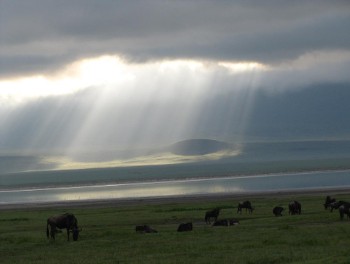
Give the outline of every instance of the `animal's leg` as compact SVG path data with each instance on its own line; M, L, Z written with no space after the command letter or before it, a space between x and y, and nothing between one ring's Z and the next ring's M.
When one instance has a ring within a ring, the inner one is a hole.
M56 227L52 225L51 226L51 237L54 241L55 239Z

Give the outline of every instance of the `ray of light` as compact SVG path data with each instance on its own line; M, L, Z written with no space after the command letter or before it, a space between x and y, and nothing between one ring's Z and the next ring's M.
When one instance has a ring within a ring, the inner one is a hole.
M253 62L205 62L186 60L162 61L139 64L124 62L118 56L105 56L77 61L50 76L31 77L14 80L0 81L0 100L8 100L21 105L41 103L43 108L37 110L40 119L27 142L29 148L36 148L41 145L64 148L67 166L100 166L96 163L84 164L73 160L77 153L92 150L97 153L101 150L130 149L138 147L153 147L191 138L200 137L224 140L232 140L232 127L242 137L253 101L254 88L258 79L259 73L266 70L266 66ZM179 158L169 157L162 159L150 156L143 160L135 161L125 160L125 164L150 164L149 158L162 163L179 162ZM220 109L221 117L216 117L213 108ZM22 112L23 118L19 122L31 117ZM115 165L121 161L111 157ZM62 169L64 165L61 159L59 163ZM103 162L104 167L111 165Z

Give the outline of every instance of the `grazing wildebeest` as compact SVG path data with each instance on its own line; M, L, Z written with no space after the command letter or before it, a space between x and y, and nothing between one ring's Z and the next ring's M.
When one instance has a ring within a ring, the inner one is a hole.
M228 219L220 219L222 220L218 220L213 223L213 226L229 226L229 222Z
M345 201L337 201L339 202L334 202L329 205L331 213L333 210L333 209L337 209L341 206L343 205L348 206L350 206L350 203Z
M205 217L205 219L206 223L210 223L208 224L212 223L210 221L211 218L214 218L214 221L216 221L220 212L220 208L216 208L212 210L206 212Z
M339 206L339 210L340 218L342 221L345 213L346 214L348 219L349 217L350 219L350 206L348 205L342 204L344 205Z
M193 230L193 226L191 222L187 222L189 223L181 223L178 227L177 231L180 232L191 231Z
M252 213L254 209L252 206L250 201L245 201L243 202L238 203L237 209L237 213L242 213L242 209L245 208L247 213L247 209L249 213Z
M293 215L298 214L300 215L301 213L301 205L298 201L294 201L290 203L289 206L289 214Z
M136 226L135 228L136 232L143 233L157 233L157 231L156 230L151 228L150 226L146 225L142 225L140 226Z
M330 206L331 204L336 202L336 199L334 198L329 197L331 196L327 196L324 204L324 208L327 209L332 207Z
M222 220L218 220L214 222L213 226L228 226L235 225L239 224L239 221L235 219L220 219Z
M55 233L57 233L58 232L56 228L61 229L66 229L67 231L67 240L69 241L70 230L73 234L73 240L76 241L78 240L79 232L81 231L78 227L78 223L76 218L73 214L67 213L59 215L55 216L51 216L51 217L47 219L47 229L46 231L48 239L51 236L52 239L55 240ZM50 230L49 228L50 225Z
M277 217L278 216L282 216L282 211L285 209L283 207L277 206L273 208L273 214Z

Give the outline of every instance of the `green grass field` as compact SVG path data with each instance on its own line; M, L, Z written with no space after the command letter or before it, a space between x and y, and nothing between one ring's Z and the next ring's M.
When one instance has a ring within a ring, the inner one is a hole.
M340 220L338 211L332 213L323 209L324 195L289 195L291 196L247 197L256 209L251 215L244 212L240 215L236 213L236 206L240 199L225 199L209 201L134 205L121 205L98 207L4 210L0 211L0 263L159 263L350 263L350 219ZM65 232L56 235L56 241L51 241L46 238L46 220L49 216L69 211L75 214L83 230L77 242L67 242ZM204 212L215 207L222 207L219 218L235 218L239 220L239 225L227 227L213 227L204 223ZM302 203L302 215L288 215L287 204L296 199ZM135 232L135 225L148 224L159 233L141 234ZM192 232L176 232L179 223L193 221L194 228ZM273 216L272 207L282 205L286 210L281 218ZM339 200L350 200L350 194L332 195Z

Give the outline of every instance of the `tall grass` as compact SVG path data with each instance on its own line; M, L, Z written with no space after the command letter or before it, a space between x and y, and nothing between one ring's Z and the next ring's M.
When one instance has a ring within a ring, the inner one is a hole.
M238 200L230 199L202 202L173 203L120 206L92 208L71 208L8 210L0 211L0 263L144 263L273 263L350 263L349 247L350 243L350 220L345 219L341 221L338 213L326 211L322 206L325 196L305 196L257 197L247 197L256 209L252 214L236 214L236 207ZM68 211L75 214L83 230L77 242L67 242L66 233L57 234L56 241L47 240L45 232L46 220L49 216ZM239 220L239 225L227 227L213 227L204 223L204 212L215 207L222 207L219 218L235 218ZM302 215L288 215L287 204L296 199L302 203ZM140 234L135 232L135 225L148 224L159 232L151 234ZM179 223L193 221L194 228L192 232L176 232ZM277 205L282 205L286 210L281 218L273 216L272 208ZM334 196L343 200L350 200L350 194Z

